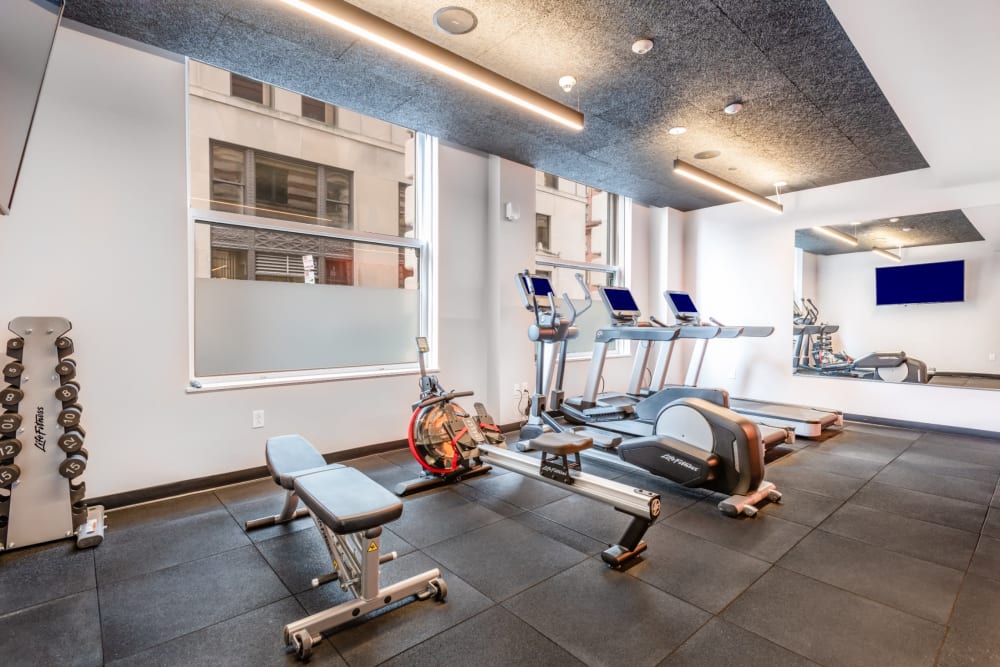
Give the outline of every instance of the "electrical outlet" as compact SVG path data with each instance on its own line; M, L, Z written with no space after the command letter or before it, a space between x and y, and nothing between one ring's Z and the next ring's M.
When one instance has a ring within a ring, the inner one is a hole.
M988 361L995 362L996 360L996 353L991 351L988 355Z
M518 399L521 395L521 391L520 386L518 383L514 383L513 388L513 396Z
M252 413L252 428L262 428L264 425L264 410L254 410Z
M528 383L523 381L520 385L520 389L523 393L528 391Z

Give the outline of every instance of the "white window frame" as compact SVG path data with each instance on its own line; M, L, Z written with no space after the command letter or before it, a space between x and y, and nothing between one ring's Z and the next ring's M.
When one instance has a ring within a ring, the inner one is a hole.
M631 242L632 202L631 198L613 193L607 193L615 196L615 211L614 250L618 261L616 265L590 263L584 261L566 260L548 255L535 254L535 267L564 268L587 272L605 273L613 277L613 283L618 286L629 286L631 279ZM631 356L631 346L630 341L618 339L613 349L609 350L608 358ZM589 361L592 357L592 351L567 354L567 361ZM592 308L602 308L603 305L595 301Z
M417 362L365 366L243 373L223 375L199 376L195 374L195 225L201 223L229 224L249 228L281 231L382 245L397 248L411 248L419 251L418 265L420 309L418 323L420 334L430 340L432 353L427 360L431 368L436 367L437 359L437 301L436 297L437 265L435 249L437 245L438 179L438 139L418 132L414 137L415 161L415 213L414 238L400 237L272 218L266 218L206 209L190 208L188 218L188 289L189 393L243 388L413 374L420 371Z

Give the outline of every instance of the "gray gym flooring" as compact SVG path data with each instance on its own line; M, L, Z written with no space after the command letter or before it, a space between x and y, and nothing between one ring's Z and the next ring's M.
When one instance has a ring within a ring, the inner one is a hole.
M333 635L317 648L312 665L768 665L1000 665L1000 441L852 424L824 442L804 442L769 466L768 477L784 492L784 503L765 507L756 519L735 520L718 516L713 498L640 475L625 479L663 493L664 515L648 534L649 551L626 573L609 570L595 555L621 532L627 520L606 506L504 471L405 499L404 517L386 528L383 550L397 549L401 557L383 567L383 578L391 581L440 566L450 588L447 603L415 602ZM105 542L95 550L76 551L69 540L0 556L0 662L4 665L294 665L281 640L282 625L347 597L335 584L311 591L309 579L327 571L330 561L310 519L245 535L241 522L280 509L282 493L270 479L113 512ZM354 460L353 464L387 487L413 476L417 467L406 450Z

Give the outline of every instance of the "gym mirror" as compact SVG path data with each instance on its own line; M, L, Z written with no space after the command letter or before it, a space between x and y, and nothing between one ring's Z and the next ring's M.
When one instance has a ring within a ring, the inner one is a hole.
M795 230L796 269L793 290L793 372L800 375L996 389L1000 388L1000 204Z

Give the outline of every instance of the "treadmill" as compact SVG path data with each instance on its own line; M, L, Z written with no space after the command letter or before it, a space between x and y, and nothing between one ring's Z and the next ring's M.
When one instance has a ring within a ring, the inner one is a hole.
M685 338L704 342L719 335L737 335L743 331L742 327L700 326L696 327L657 325L640 321L641 313L628 287L599 287L603 304L611 317L612 325L597 331L585 389L581 396L562 401L561 412L572 422L619 434L625 438L645 437L656 433L656 422L663 408L679 398L699 398L723 407L729 407L731 402L726 390L683 385L669 385L664 382L675 340ZM638 343L628 387L625 393L597 394L609 346L615 340L633 340ZM754 418L765 448L794 441L792 430ZM652 376L654 380L648 388L641 387L653 348L657 342L660 346ZM612 413L613 407L618 409L617 415Z
M731 398L729 408L773 427L792 429L796 435L808 438L818 437L825 429L843 426L843 413L837 410L747 399ZM689 294L685 292L668 290L663 294L680 327L702 327L700 315ZM729 334L718 336L723 338L750 337L767 337L773 333L774 327L747 326L741 327L726 327L711 319L712 326L719 326ZM707 346L708 338L698 342L687 371L684 385L697 386Z

